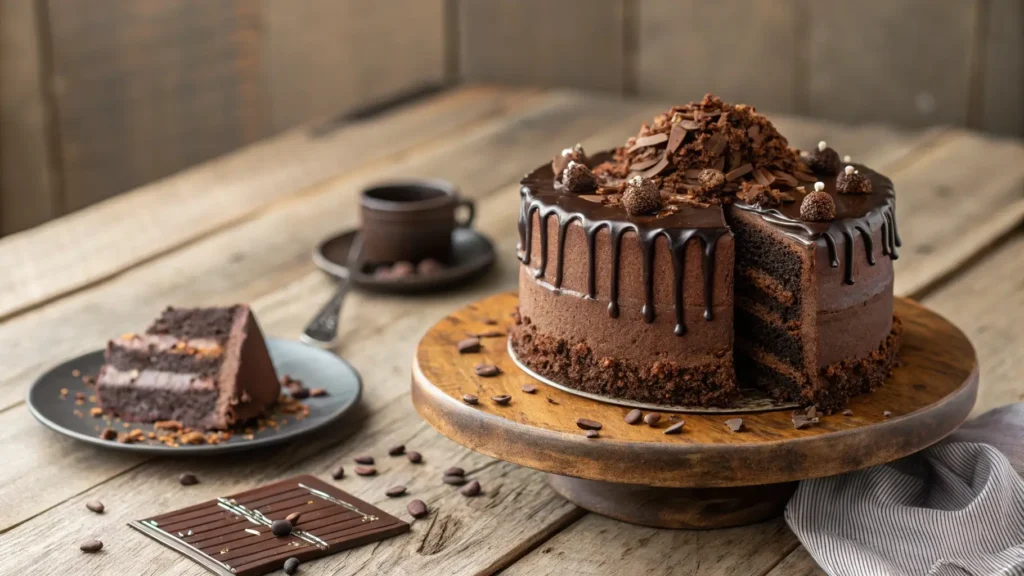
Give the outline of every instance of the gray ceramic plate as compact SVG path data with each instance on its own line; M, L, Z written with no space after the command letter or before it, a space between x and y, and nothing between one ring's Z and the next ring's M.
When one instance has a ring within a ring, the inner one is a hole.
M231 438L218 444L169 447L157 442L149 443L125 444L99 439L98 434L108 426L120 432L137 428L147 432L153 430L152 424L130 422L126 429L118 418L91 417L88 410L97 404L90 400L95 391L72 373L76 370L83 375L95 376L103 363L103 350L95 351L65 362L40 377L29 390L27 402L32 414L44 425L64 435L105 448L134 452L170 455L220 454L264 447L294 439L322 428L338 420L359 401L362 389L361 377L352 366L332 353L293 341L269 338L267 342L269 351L279 377L285 374L302 381L307 388L324 388L329 395L302 400L310 409L308 416L300 420L291 415L277 414L274 419L287 422L276 428L268 427L261 431L253 431L253 439L246 439L244 433L233 433ZM82 392L86 398L82 404L76 403L76 392ZM67 395L62 399L61 389L67 389Z

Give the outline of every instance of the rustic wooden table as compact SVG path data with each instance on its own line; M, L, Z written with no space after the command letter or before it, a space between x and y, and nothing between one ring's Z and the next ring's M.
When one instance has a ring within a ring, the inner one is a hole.
M0 550L0 574L204 574L204 569L127 528L128 521L301 473L327 478L330 467L363 451L383 456L388 445L402 443L425 454L425 468L412 469L381 458L379 476L345 478L338 486L405 518L406 499L386 499L385 488L403 483L434 512L413 525L411 534L329 557L307 567L309 573L456 574L672 573L786 576L821 573L782 520L721 531L671 531L643 528L588 514L556 496L539 473L473 453L441 437L418 417L408 400L412 351L425 330L450 310L488 294L515 288L518 178L565 146L580 141L590 150L616 145L667 105L566 92L466 87L364 121L327 130L298 129L0 242ZM343 315L339 352L362 372L366 387L361 408L339 428L282 449L210 459L155 459L100 450L60 437L34 422L23 400L30 381L56 362L100 346L109 336L139 328L167 304L252 303L267 334L293 338L330 294L332 285L310 262L310 250L323 235L357 225L356 199L361 186L398 175L450 178L478 203L478 226L493 238L501 254L496 269L476 285L446 294L413 298L352 294ZM914 133L876 126L848 127L797 118L774 118L793 144L808 148L820 139L891 176L899 192L899 222L905 245L897 265L896 291L943 313L973 339L981 362L981 389L975 413L1024 398L1024 233L1024 145L951 128ZM486 488L486 496L469 500L438 481L442 470L451 464L467 468ZM98 537L107 544L101 554L82 555L77 542ZM187 468L203 481L188 488L178 485L176 475ZM107 513L97 516L83 507L92 498L105 502Z

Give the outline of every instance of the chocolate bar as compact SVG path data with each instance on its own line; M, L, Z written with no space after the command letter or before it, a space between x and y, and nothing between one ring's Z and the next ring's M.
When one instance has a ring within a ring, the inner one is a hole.
M287 558L294 557L304 561L384 539L408 531L409 525L377 508L309 475L303 475L230 496L218 498L176 511L129 523L131 527L190 558L216 574L224 576L257 576L280 569ZM272 534L271 525L276 520L282 520L294 514L299 514L289 535L279 537Z

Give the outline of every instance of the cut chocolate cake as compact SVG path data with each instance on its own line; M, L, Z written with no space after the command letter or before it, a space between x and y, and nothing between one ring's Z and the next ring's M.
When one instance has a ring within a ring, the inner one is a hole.
M172 419L185 426L208 429L224 429L259 415L276 402L280 386L261 331L248 306L237 305L225 308L166 309L143 334L126 334L108 343L104 364L97 380L97 400L102 409L127 421L149 422Z
M739 385L761 387L779 401L795 401L831 411L844 405L849 397L881 384L894 364L900 327L892 315L893 262L899 242L894 215L895 196L891 181L863 166L845 162L823 142L814 151L799 153L766 118L749 106L728 104L710 95L702 101L670 109L615 151L588 157L580 146L569 148L522 180L520 217L520 309L510 342L519 360L539 374L584 391L646 402L700 406L725 406L737 398Z

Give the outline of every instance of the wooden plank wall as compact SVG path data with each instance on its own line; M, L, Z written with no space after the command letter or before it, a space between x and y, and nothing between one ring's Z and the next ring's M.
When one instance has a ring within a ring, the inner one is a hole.
M297 3L269 0L5 0L0 3L0 234L18 231L172 173L287 128L355 109L421 88L460 81L578 88L628 96L686 101L711 91L731 100L750 102L767 111L826 118L853 123L886 123L912 127L951 124L1017 137L1024 135L1024 6L1020 0L864 0L857 2L806 0L306 0Z

